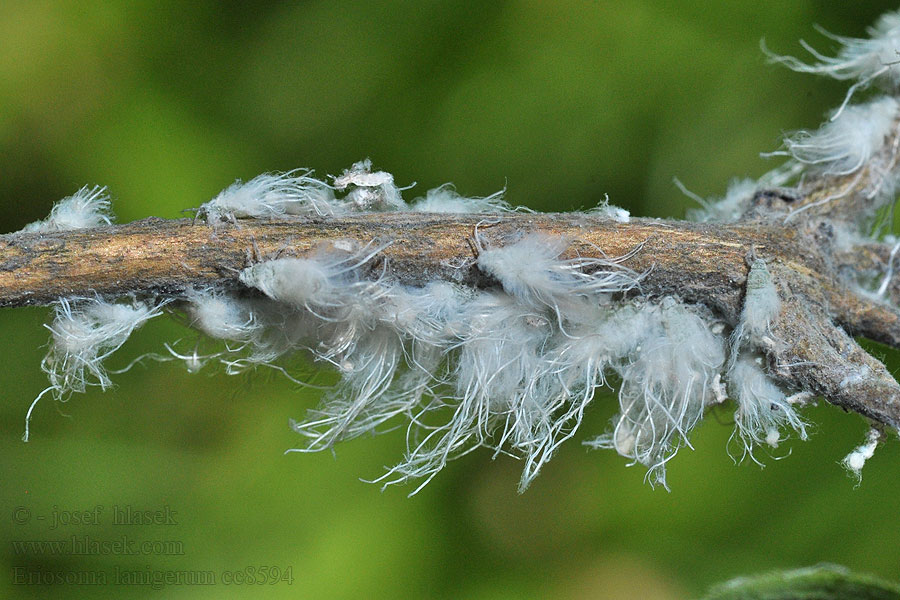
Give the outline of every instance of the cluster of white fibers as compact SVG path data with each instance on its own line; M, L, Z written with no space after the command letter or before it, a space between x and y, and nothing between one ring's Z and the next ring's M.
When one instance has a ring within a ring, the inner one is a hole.
M689 219L701 222L734 222L740 219L749 209L753 198L760 185L757 181L747 178L730 181L724 197L716 199L707 200L688 190L676 180L676 183L685 194L700 204L702 208L689 209L687 215Z
M692 192L676 179L675 184L684 194L698 203L702 208L687 210L687 219L701 222L726 223L735 222L743 218L757 206L756 194L761 191L772 191L792 194L793 190L789 187L803 171L803 164L790 159L784 164L766 173L758 179L738 178L730 181L724 197L706 199Z
M562 326L547 307L532 307L503 292L481 291L458 305L458 312L448 324L451 344L446 351L447 368L439 372L430 386L432 396L417 406L407 437L407 450L403 461L392 468L382 479L392 483L418 478L430 479L451 459L482 446L523 458L525 463L519 489L525 489L561 443L572 436L580 424L583 412L593 397L594 390L605 383L604 374L616 352L628 352L620 343L624 331L618 330L609 338L597 332L597 327L615 314L609 307L585 301L581 311L569 315ZM579 333L563 333L563 327Z
M243 302L236 297L212 290L199 290L191 289L186 292L186 311L191 326L201 331L210 337L217 339L242 342L249 342L259 335L260 324L249 303Z
M58 400L65 401L72 392L84 392L88 386L98 386L105 390L112 385L103 363L112 354L122 346L134 330L140 327L150 319L161 314L160 305L136 301L129 304L111 303L98 298L62 299L55 305L55 314L52 323L47 326L53 336L47 356L42 360L42 368L47 373L50 384L33 402L26 418L25 438L27 442L30 416L38 400L48 391Z
M312 438L307 450L317 450L330 447L335 441L363 433L393 414L370 414L379 408L378 400L386 393L405 355L401 335L406 328L423 332L414 321L422 315L412 313L410 296L402 287L377 279L371 280L362 276L370 261L382 247L365 247L352 254L323 253L310 258L281 258L260 263L241 272L241 282L263 292L274 304L266 309L260 305L252 317L254 321L274 331L257 339L251 361L265 362L292 351L307 350L316 358L332 363L341 372L342 382L327 396L323 409L314 413L308 421L297 425L296 429ZM423 297L432 309L436 304L432 298ZM419 342L424 344L428 337L423 333Z
M189 372L197 372L212 359L218 359L225 364L227 374L241 373L249 364L260 364L277 358L279 352L272 352L265 342L266 323L261 321L260 315L265 313L262 300L255 298L245 298L212 289L188 289L185 295L185 301L182 306L190 325L212 339L226 341L225 350L209 354L200 354L199 345L190 353L180 354L171 347L167 347L172 356L183 361ZM254 352L248 357L243 351L247 348L253 348Z
M588 446L615 449L618 453L650 468L648 475L652 482L665 486L665 464L683 443L689 445L688 434L701 418L706 407L717 402L716 380L725 360L725 350L722 338L711 331L709 320L672 298L667 298L657 304L637 305L623 309L600 329L606 339L619 338L619 355L611 357L610 367L620 376L622 382L619 394L620 414L615 418L613 431L588 442Z
M51 385L60 397L70 392L84 392L87 385L99 385L104 390L112 384L102 364L104 360L121 347L134 330L142 326L146 321L161 314L159 306L138 301L129 304L111 303L98 298L88 299L62 299L55 307L54 319L48 327L52 334L52 343L48 354L43 361L43 368L48 374Z
M874 81L879 81L889 89L894 89L900 85L900 70L898 70L898 52L900 52L900 12L894 11L882 15L873 27L868 28L870 39L854 38L834 35L820 29L821 34L843 45L836 56L830 57L822 54L802 40L801 45L819 62L806 63L796 57L776 55L766 51L772 60L783 64L794 71L824 75L839 80L858 80L849 90L844 105L848 102L853 93L858 89L866 87Z
M421 289L397 285L368 289L365 309L357 313L358 325L341 331L327 346L317 350L317 354L328 353L338 365L343 377L337 388L328 394L320 408L310 413L305 421L292 424L296 431L311 439L305 450L319 450L328 448L336 441L374 432L379 426L395 416L403 414L412 424L416 413L433 407L435 388L441 384L446 353L457 338L455 333L462 325L457 321L464 313L462 307L473 297L470 290L442 282L433 282ZM353 344L342 343L342 338L355 337Z
M63 298L54 304L54 319L48 327L52 334L50 348L42 363L42 369L47 373L50 385L35 398L26 415L24 440L28 441L31 415L38 401L49 392L59 401L65 401L72 392L84 392L90 384L106 389L112 384L102 362L123 344L134 330L151 318L160 314L159 305L135 301L130 304L118 304L105 301L99 298ZM74 194L56 203L47 218L27 225L21 232L44 233L99 227L111 224L110 201L105 188L84 186Z
M546 364L542 353L555 330L547 315L520 304L507 294L496 292L480 292L459 307L460 311L451 322L452 339L448 339L448 371L435 389L435 397L427 402L416 415L415 420L422 427L409 431L405 460L391 469L386 477L393 482L424 477L426 482L451 459L480 446L525 457L526 465L522 480L523 489L546 458L538 458L545 446L553 443L552 433L557 417L553 406L558 399L541 376Z
M331 216L359 213L410 210L416 212L455 213L496 213L528 209L511 207L503 201L503 190L486 197L466 197L459 195L451 184L445 184L427 192L426 196L408 206L401 196L402 188L397 188L392 174L382 171L373 171L371 161L367 159L358 162L338 176L332 177L332 185L315 178L310 170L300 169L285 173L264 173L245 183L237 181L197 210L198 214L204 215L208 223L213 225L232 219L277 217L288 215Z
M584 411L611 372L621 378L620 411L608 433L586 443L590 446L611 448L650 469L649 480L665 485L665 463L676 453L709 406L721 400L720 379L726 356L725 338L713 332L711 314L668 297L655 301L613 302L611 295L637 287L641 276L623 265L623 259L563 258L568 245L564 239L532 234L506 247L482 249L477 265L500 282L502 289L476 290L438 281L419 288L399 284L388 277L376 258L383 247L371 245L348 252L331 246L305 258L275 258L252 266L241 272L240 280L262 296L203 290L187 294L190 324L214 337L237 344L215 355L232 373L263 364L280 369L279 360L300 350L337 367L341 381L325 394L320 405L291 426L308 440L298 451L322 451L340 441L406 423L408 445L403 459L378 480L389 484L420 478L426 483L452 459L481 446L518 457L525 461L520 487L526 488L562 442L576 434ZM759 371L763 387L749 381L742 362L732 380L745 386L735 389L741 403L739 425L742 437L759 438L760 429L771 442L770 427L796 423L788 410L769 415L775 405L789 406L781 393L769 393L767 378Z
M506 292L528 306L551 309L561 319L568 305L584 296L600 297L614 293L626 292L638 286L642 276L621 264L625 258L611 259L586 257L560 258L570 244L568 239L541 234L529 234L516 243L496 248L481 249L476 263L480 270L496 278Z
M211 225L228 219L243 218L273 217L288 214L330 215L334 213L335 198L330 186L310 176L312 171L298 170L285 173L266 173L258 176L245 183L237 181L217 195L213 200L202 205L198 210L198 214L203 214Z
M631 217L629 212L625 209L609 204L608 196L605 196L603 201L596 206L588 210L587 214L595 215L600 217L607 218L620 223L629 223Z
M868 459L872 458L882 436L882 432L873 427L867 432L866 441L843 459L842 463L847 470L860 482L862 478L862 470Z
M736 431L744 445L744 454L753 457L752 450L755 445L764 443L774 448L783 440L781 430L789 428L797 431L802 439L806 439L805 423L799 416L787 397L770 379L762 368L762 358L750 352L742 353L728 371L729 395L738 403L735 415Z
M23 228L21 232L39 232L44 233L95 227L111 224L110 207L110 201L105 188L96 186L91 188L84 186L74 194L61 200L54 205L49 216L45 219L28 224Z
M895 129L900 106L897 100L889 96L883 96L864 104L852 105L814 132L802 131L785 138L785 150L774 152L768 155L786 155L804 164L815 166L827 175L848 175L858 171L869 162L883 148L885 139Z
M612 446L624 455L653 469L653 479L664 484L664 465L716 397L713 383L724 362L724 341L710 331L707 318L671 298L657 303L614 305L608 295L632 289L641 277L613 259L560 258L568 242L546 236L528 236L516 244L482 251L478 265L500 281L505 291L476 291L445 283L434 283L422 288L405 287L378 276L373 282L364 273L378 249L361 249L350 256L324 252L310 258L279 258L247 268L240 277L245 284L261 291L281 309L268 311L281 316L276 324L261 309L249 315L233 308L217 307L234 325L227 330L240 332L245 341L248 326L276 327L284 341L280 352L304 349L338 367L342 380L305 419L293 427L310 440L300 451L329 449L338 441L374 431L401 414L408 422L406 457L383 477L389 483L424 477L426 482L450 460L479 446L525 459L521 488L526 487L562 442L573 435L597 387L605 385L607 372L615 372L624 380L615 432L590 443L595 446ZM249 344L266 346L271 336L255 336Z
M463 197L455 189L453 185L448 183L428 191L425 197L414 201L410 208L414 212L443 213L501 213L513 210L503 199L503 190L499 191L489 196L481 198L477 197Z

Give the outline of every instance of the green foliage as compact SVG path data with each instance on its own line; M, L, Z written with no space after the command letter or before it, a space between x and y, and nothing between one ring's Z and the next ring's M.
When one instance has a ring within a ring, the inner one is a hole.
M738 578L712 589L703 600L900 600L900 585L890 583L872 576L855 573L841 567L830 565L822 565L817 567L788 571L780 571L758 576Z

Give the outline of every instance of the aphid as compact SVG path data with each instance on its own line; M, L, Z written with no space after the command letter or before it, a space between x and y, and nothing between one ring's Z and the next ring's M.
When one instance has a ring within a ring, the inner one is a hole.
M198 215L205 215L207 222L214 225L223 221L233 221L240 218L253 218L281 216L286 214L297 215L334 215L337 206L332 190L324 183L310 176L311 170L297 170L286 173L265 173L245 182L237 181L221 192L212 200L202 205L198 210Z
M45 219L28 224L23 228L22 232L48 232L79 229L109 225L112 221L109 213L110 209L110 201L105 187L96 186L92 188L84 186L74 194L61 200L54 205L49 216Z
M428 191L425 197L417 199L411 206L411 210L418 212L445 213L500 213L513 210L503 199L504 189L489 196L481 198L477 197L463 197L455 189L453 185L448 183Z
M747 277L744 303L739 324L735 329L732 338L732 364L735 359L739 350L747 345L757 348L774 346L777 342L770 335L770 328L780 313L781 304L777 289L765 261L757 257L753 250L748 257L751 266Z
M335 189L340 191L349 190L348 195L342 200L353 209L359 211L400 210L405 209L406 205L401 196L400 189L395 185L393 175L383 171L372 172L372 162L368 158L354 164L341 175L333 178Z

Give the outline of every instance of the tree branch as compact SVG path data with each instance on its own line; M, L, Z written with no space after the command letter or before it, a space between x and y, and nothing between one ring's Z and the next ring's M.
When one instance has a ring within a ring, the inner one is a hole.
M61 297L120 296L127 295L181 297L191 288L219 287L232 290L241 288L238 272L264 257L307 256L325 246L359 249L373 242L391 242L368 267L407 285L419 286L438 279L479 288L497 287L498 283L478 270L472 243L476 229L481 244L502 248L533 231L571 239L566 256L602 258L630 255L625 265L645 275L634 294L647 297L676 296L689 303L705 305L730 326L736 326L741 311L748 266L746 258L751 251L771 262L774 275L784 294L785 306L775 332L781 342L766 351L781 382L793 388L813 390L831 402L895 428L900 427L900 388L878 361L864 352L837 327L895 346L900 346L900 316L895 308L867 297L840 273L855 252L842 254L843 260L829 261L832 240L808 233L820 230L808 218L795 227L756 219L729 225L634 219L626 224L587 214L554 214L450 215L397 212L333 218L284 217L277 219L258 219L209 226L186 219L176 221L151 218L125 225L51 233L20 233L0 236L0 306L17 306L50 303ZM872 374L871 386L849 388L844 380L863 369ZM772 212L772 193L757 193ZM862 249L867 253L885 250L868 244Z

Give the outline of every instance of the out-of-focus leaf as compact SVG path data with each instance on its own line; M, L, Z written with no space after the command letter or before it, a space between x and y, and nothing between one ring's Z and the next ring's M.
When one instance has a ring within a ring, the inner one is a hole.
M741 577L715 587L703 600L895 600L900 599L900 585L884 581L869 575L854 573L845 568L834 565L822 565L814 567L787 571L781 571L750 577Z

